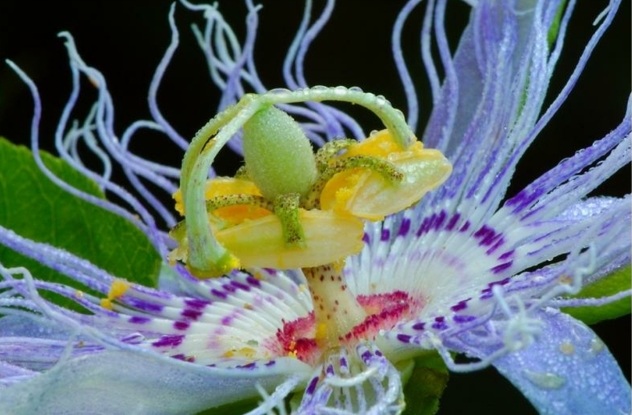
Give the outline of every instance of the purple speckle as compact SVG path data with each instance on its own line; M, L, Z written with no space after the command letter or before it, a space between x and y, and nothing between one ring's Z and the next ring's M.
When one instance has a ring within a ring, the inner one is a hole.
M237 289L245 291L250 291L250 287L249 286L238 281L233 280L233 281L230 282L231 285Z
M365 362L369 361L372 356L373 356L371 352L367 350L368 351L364 351L361 355L361 357Z
M444 330L448 328L447 324L445 322L445 317L441 316L435 318L435 322L432 324L432 328L436 329L437 330Z
M186 305L193 309L201 309L205 308L208 304L211 304L209 302L204 300L193 298L189 298L184 301L185 305Z
M511 250L504 253L497 258L500 260L505 260L510 258L513 257L514 253L514 250Z
M327 365L326 370L326 374L330 376L333 376L334 374L334 369L332 365Z
M459 213L455 213L455 214L451 216L445 228L448 231L452 231L460 218L460 214Z
M470 227L470 222L468 221L466 221L461 227L458 231L463 233L468 231Z
M383 242L388 241L390 238L390 230L386 228L383 228L381 232L381 235L380 240Z
M463 309L467 308L467 301L468 301L472 298L470 298L461 301L451 307L451 310L456 312L458 311L465 310Z
M132 316L129 320L130 323L137 324L145 324L152 320L150 319L152 318L140 316Z
M273 366L277 363L276 362L275 360L272 360L268 361L268 362L264 364L264 366L269 367Z
M221 324L227 326L231 324L233 320L233 317L231 316L226 316L221 319Z
M243 365L239 365L235 367L237 368L246 369L251 370L249 369L254 369L256 367L256 363L254 362L253 362Z
M430 219L431 218L428 217L424 218L417 232L416 233L416 237L419 237L427 232L429 228Z
M212 289L210 293L217 297L222 299L226 299L227 298L227 294L223 292L216 289Z
M226 284L221 285L223 286L221 287L228 292L231 293L233 293L237 291L237 290L230 282Z
M402 236L402 237L407 235L410 229L411 222L410 219L406 218L404 218L401 223L398 233L398 236Z
M171 357L177 360L180 360L190 362L195 362L195 357L182 354L175 354L177 355L172 355Z
M419 323L415 323L412 327L414 330L418 330L421 331L425 329L425 323L423 322L417 322Z
M175 347L181 344L184 338L184 335L167 335L163 336L158 340L152 343L153 346L158 347Z
M491 255L492 254L500 247L505 243L505 239L502 236L495 241L495 242L486 252L487 255Z
M159 313L163 310L163 306L159 304L152 303L132 297L126 299L129 304L138 309L148 312Z
M315 392L316 387L318 383L318 377L313 377L305 391L306 394L311 395Z
M383 353L379 350L377 350L374 352L376 356L382 357L383 355Z
M181 316L188 320L192 320L194 321L198 319L203 313L202 311L196 309L186 308L181 312Z
M457 323L465 323L470 322L476 319L476 316L468 315L454 315L453 317L453 321Z
M370 244L371 240L369 235L366 233L364 233L362 239L362 241L366 244Z
M340 366L344 368L346 368L348 367L348 363L345 357L341 357L340 360Z
M252 276L248 276L246 279L246 282L252 286L259 287L261 286L261 282Z
M435 216L434 222L433 225L433 229L438 230L436 231L440 230L447 216L445 211L442 210L439 214Z
M173 325L176 330L184 330L188 329L190 325L188 322L182 321L175 321Z
M411 337L410 335L400 334L398 334L397 337L398 340L404 343L410 343Z
M510 262L503 263L491 268L491 271L496 274L506 270L512 266L513 262L514 261L508 261Z

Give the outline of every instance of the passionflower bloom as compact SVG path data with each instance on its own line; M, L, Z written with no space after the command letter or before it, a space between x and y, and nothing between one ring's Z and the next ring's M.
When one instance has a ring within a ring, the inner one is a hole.
M249 399L256 403L250 413L400 413L405 407L404 385L436 355L452 371L472 371L492 364L527 397L539 412L553 414L630 413L630 387L607 347L589 327L560 309L602 306L631 296L625 287L598 298L570 297L607 279L630 264L630 197L592 197L591 192L630 161L630 108L619 126L589 147L564 160L514 195L505 193L522 155L569 95L597 43L613 19L620 2L612 0L596 21L594 32L566 84L546 107L544 103L575 3L559 1L484 1L472 2L471 17L454 55L448 49L444 21L446 1L428 1L421 35L423 58L432 90L433 109L429 122L416 141L417 98L399 48L402 26L419 1L407 2L394 25L394 54L409 104L407 120L383 98L352 88L309 87L302 73L307 48L333 12L333 0L313 22L309 3L283 68L287 89L268 91L257 74L253 57L258 7L248 2L247 35L241 44L217 7L183 3L173 7L169 19L173 38L152 80L149 95L151 119L136 121L120 135L114 130L114 109L104 76L82 60L69 33L62 33L70 58L73 87L54 139L64 161L130 208L121 207L59 177L40 154L38 133L41 105L35 84L14 63L8 62L32 91L35 105L31 145L36 164L53 183L78 198L125 219L145 234L162 261L158 287L135 283L135 275L119 275L59 247L33 240L1 225L0 244L68 277L49 282L26 268L0 263L0 413L188 414ZM215 84L223 91L218 114L191 141L180 136L160 112L155 96L180 39L174 17L175 8L203 13L207 26L194 30ZM144 128L161 133L186 152L181 170L133 154L131 139ZM347 101L367 108L380 118L386 130L367 134L351 116L321 100ZM245 167L233 177L216 177L211 165L224 143L245 157ZM92 110L81 123L69 123L79 97L82 76L99 91ZM114 161L134 187L135 196L110 180ZM409 381L422 394L442 383L428 375ZM162 205L154 191L174 195L175 207ZM95 157L103 163L100 171L86 168ZM443 79L431 51L437 48ZM113 261L140 261L133 255ZM314 154L308 140L321 149Z

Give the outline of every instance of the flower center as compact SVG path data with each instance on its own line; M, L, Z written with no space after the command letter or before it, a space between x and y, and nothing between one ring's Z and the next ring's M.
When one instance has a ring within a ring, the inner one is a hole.
M284 322L283 328L278 331L276 337L276 344L280 346L284 353L311 364L316 364L330 350L340 347L350 347L362 340L373 340L381 329L391 329L397 322L419 312L424 302L412 297L404 291L366 295L356 295L348 288L342 275L342 264L337 263L303 269L315 310L308 316L289 322Z

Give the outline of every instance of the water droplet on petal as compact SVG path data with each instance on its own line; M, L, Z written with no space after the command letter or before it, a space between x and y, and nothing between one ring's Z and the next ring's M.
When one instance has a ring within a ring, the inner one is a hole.
M566 340L560 344L559 348L562 353L569 356L573 354L575 351L575 347L570 341Z
M566 383L566 379L560 376L550 372L536 372L525 370L523 373L526 378L535 385L543 389L559 389Z
M591 340L590 344L590 348L589 350L591 354L595 355L602 351L605 347L605 345L602 340L596 337Z

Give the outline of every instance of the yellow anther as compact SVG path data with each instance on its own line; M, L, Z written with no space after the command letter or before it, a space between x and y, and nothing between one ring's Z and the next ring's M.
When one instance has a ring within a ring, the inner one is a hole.
M106 308L104 309L112 310L113 308L112 301L108 298L103 298L105 299L101 299L100 302L101 307Z
M107 298L101 299L100 304L102 307L111 310L113 309L113 303L112 301L117 299L124 295L126 291L130 288L130 284L126 281L122 279L114 279L108 291Z
M394 183L387 180L377 172L361 167L343 171L335 175L327 183L320 194L320 205L322 210L331 210L374 221L407 208L421 199L425 193L443 183L452 170L451 164L438 150L424 149L421 142L416 142L403 151L394 140L388 131L384 130L371 136L362 142L350 146L345 153L332 160L334 161L355 156L367 156L380 158L392 164L405 177L400 182Z
M130 285L127 281L120 279L115 279L112 283L109 290L108 294L108 298L115 299L120 297L125 294L125 292L129 289Z

